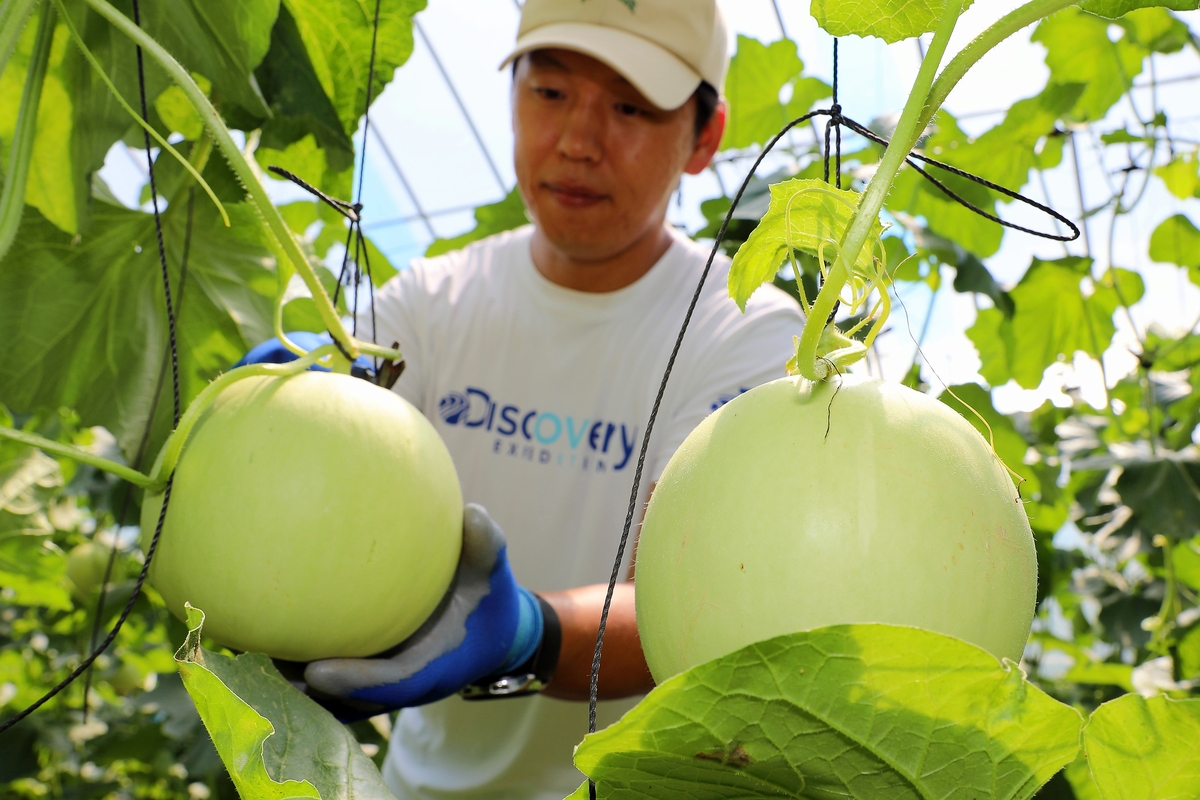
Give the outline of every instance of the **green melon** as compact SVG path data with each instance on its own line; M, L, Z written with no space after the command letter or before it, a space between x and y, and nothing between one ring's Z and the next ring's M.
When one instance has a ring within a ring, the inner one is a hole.
M1035 608L1037 573L1034 539L1012 480L984 438L960 416L938 400L896 384L850 376L800 391L796 379L782 379L751 390L719 409L694 430L671 459L652 496L638 543L636 569L637 622L648 664L657 681L768 637L835 624L875 622L914 626L959 637L1001 657L1020 660Z
M178 463L164 527L149 577L173 613L183 618L185 601L206 612L205 633L230 648L296 661L372 655L397 644L418 628L441 600L455 572L461 545L462 501L460 486L449 453L431 424L410 404L390 391L346 375L307 372L286 378L248 377L223 391L194 428ZM143 547L155 527L161 506L160 494L143 502Z

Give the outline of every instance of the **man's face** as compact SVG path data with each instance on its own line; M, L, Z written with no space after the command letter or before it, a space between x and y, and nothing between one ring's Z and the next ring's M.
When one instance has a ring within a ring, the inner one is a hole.
M672 112L658 109L613 69L591 57L568 50L554 49L531 52L519 60L513 87L514 154L516 174L526 205L544 237L567 256L582 261L604 260L621 254L641 237L661 227L672 194L683 172L697 173L706 167L719 142L724 113L696 137L694 98Z

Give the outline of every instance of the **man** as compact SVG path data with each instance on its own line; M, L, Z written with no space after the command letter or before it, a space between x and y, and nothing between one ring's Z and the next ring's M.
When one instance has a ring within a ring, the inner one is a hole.
M316 662L304 673L311 689L368 713L404 706L394 726L384 777L400 798L520 798L561 800L583 781L571 762L572 749L586 733L588 678L599 615L624 518L640 444L666 362L708 254L665 224L665 212L683 174L701 173L719 146L727 112L718 94L727 64L727 32L714 0L526 0L515 50L511 53L515 174L534 225L490 238L439 258L417 261L377 292L377 341L401 343L408 367L394 388L433 421L455 460L467 503L463 558L455 585L429 623L394 652L377 659ZM673 372L651 442L641 503L682 439L713 409L754 385L782 376L802 321L795 303L771 286L757 292L743 316L725 293L729 262L722 258L713 268ZM608 624L600 687L599 726L611 723L653 685L638 640L631 582L618 586ZM478 702L457 697L459 691L480 696L521 695Z

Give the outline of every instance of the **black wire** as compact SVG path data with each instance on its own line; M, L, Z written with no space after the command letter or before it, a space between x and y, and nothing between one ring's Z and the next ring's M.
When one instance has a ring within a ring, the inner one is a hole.
M129 617L146 581L149 569L161 535L169 503L174 477L173 473L168 479L164 488L162 504L154 533L132 593L114 626L101 643L63 680L22 711L0 724L0 734L27 718L88 671L93 663L113 642ZM168 324L173 393L173 427L178 425L181 411L180 385L175 317L172 302L168 268L151 151L149 132L143 129L157 240L161 267ZM136 56L142 117L147 119L147 107L142 49L139 44L136 48ZM140 10L138 0L132 0L134 21L140 28ZM87 700L85 692L85 716Z
M373 23L371 54L369 64L364 111L363 133L358 192L356 204L361 211L365 183L364 179L367 147L371 129L369 115L372 102L376 60L381 0L376 0ZM355 294L353 330L357 337L357 327L359 284L359 264L357 251L360 246L365 264L366 278L371 297L370 305L372 329L372 342L377 344L376 337L376 312L374 300L374 285L367 253L366 243L362 230L361 218L357 224L357 234L355 268ZM379 361L375 358L371 358L377 374L379 370Z
M149 183L155 223L156 235L164 288L171 356L173 395L173 425L178 425L181 413L180 383L175 318L173 310L168 267L159 207L150 136L148 129L143 128L143 136L148 166ZM139 90L142 118L148 119L142 47L136 45L136 56L139 84ZM132 7L135 23L140 27L140 9L138 0L133 0Z
M132 468L140 470L152 431L158 406L166 376L168 354L164 353L163 363L157 380L148 418L144 427L137 451L131 463ZM102 626L102 618L106 603L108 587L115 563L119 542L115 537L107 561L104 577L99 591L89 643L89 651L96 648ZM194 189L188 189L187 217L180 271L179 291L177 297L177 311L181 313L186 286L194 217ZM129 505L132 495L132 485L125 481L120 511L114 517L118 530L125 525ZM89 714L89 698L93 674L90 668L86 673L83 697L83 722L87 723Z
M790 122L772 139L758 156L735 196L718 232L714 244L695 290L669 358L649 418L646 431L642 440L627 512L601 614L591 668L589 692L589 733L595 733L598 696L598 682L604 636L611 605L638 502L640 487L652 432L671 373L703 288L733 215L758 167L775 145L795 126L823 112L811 112ZM589 793L591 800L596 800L596 783L589 779Z
M1050 207L986 179L913 151L905 158L908 164L951 199L975 213L1003 226L1042 238L1057 241L1073 241L1080 237L1080 229L1066 217ZM916 160L941 169L1041 211L1069 227L1073 233L1067 236L1030 229L1002 219L976 206L950 189L915 163ZM886 147L890 142L859 123L847 117L841 117L842 124L867 139Z

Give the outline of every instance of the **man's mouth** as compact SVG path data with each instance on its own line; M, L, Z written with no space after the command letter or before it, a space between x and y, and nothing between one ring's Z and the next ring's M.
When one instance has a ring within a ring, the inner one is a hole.
M585 186L567 183L559 183L543 182L542 187L550 192L561 205L570 208L587 208L595 205L607 199L607 195Z

